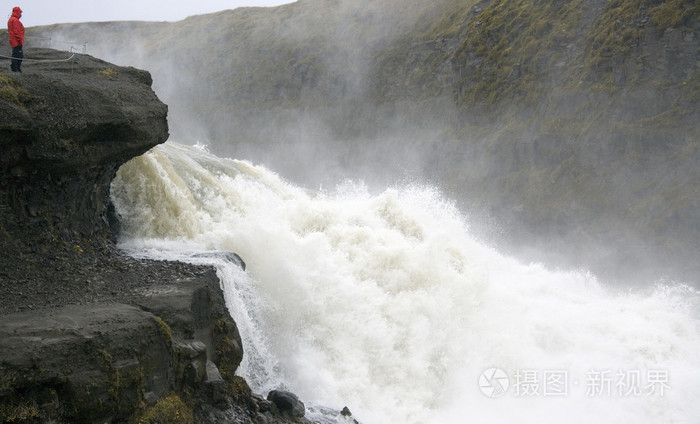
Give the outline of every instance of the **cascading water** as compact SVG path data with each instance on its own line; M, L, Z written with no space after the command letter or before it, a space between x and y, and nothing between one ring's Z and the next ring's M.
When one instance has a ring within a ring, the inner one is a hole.
M700 333L696 316L698 293L681 285L661 286L651 293L614 293L584 272L554 272L536 264L520 264L475 240L457 209L430 188L415 186L388 189L374 196L359 184L346 183L332 193L312 192L288 184L272 172L246 162L219 158L197 148L167 142L122 167L112 185L112 196L123 223L123 248L142 254L180 260L207 261L217 266L230 310L241 329L246 357L239 371L258 392L282 386L298 394L306 403L341 408L346 404L362 423L562 422L571 423L689 423L700 418ZM201 257L201 252L236 251L248 264L246 273L217 256Z

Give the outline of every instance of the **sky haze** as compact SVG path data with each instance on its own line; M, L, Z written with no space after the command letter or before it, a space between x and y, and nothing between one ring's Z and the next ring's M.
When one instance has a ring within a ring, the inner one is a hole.
M290 0L203 0L196 2L190 0L150 1L124 0L117 2L100 2L93 0L86 0L58 1L48 2L44 0L18 0L11 3L5 3L5 18L9 19L13 6L19 6L23 11L22 21L26 27L64 23L70 23L104 21L138 20L145 21L178 21L190 16L217 12L223 10L249 6L269 7L294 2Z

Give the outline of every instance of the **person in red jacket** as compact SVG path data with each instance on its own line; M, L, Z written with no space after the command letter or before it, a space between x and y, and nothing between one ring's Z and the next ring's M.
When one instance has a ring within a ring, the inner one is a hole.
M23 47L25 35L24 25L19 20L22 14L22 11L20 7L13 7L12 14L8 22L8 32L10 45L12 49L11 71L16 72L22 72L21 69L22 59L24 58L23 51Z

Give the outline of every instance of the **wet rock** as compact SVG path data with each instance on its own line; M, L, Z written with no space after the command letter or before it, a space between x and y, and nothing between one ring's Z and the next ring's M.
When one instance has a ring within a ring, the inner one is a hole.
M266 413L273 412L273 408L275 408L274 403L266 399L262 396L257 394L252 394L251 397L254 402L255 402L257 411L259 412Z
M215 364L211 361L207 361L205 369L206 369L206 379L204 385L205 394L209 402L210 403L222 409L226 409L227 407L228 396L225 382L222 377L221 374Z
M291 416L300 418L305 415L305 406L303 402L301 402L295 394L286 391L274 390L268 393L267 399L273 403L277 407L280 412L289 414Z
M242 270L246 270L246 264L238 254L231 252L211 252L207 253L201 253L195 254L192 256L203 258L218 258L228 262L233 263L240 267Z
M352 413L346 405L342 410L341 409L340 415L345 418L346 421L356 424L360 424L359 423L356 419L352 418Z

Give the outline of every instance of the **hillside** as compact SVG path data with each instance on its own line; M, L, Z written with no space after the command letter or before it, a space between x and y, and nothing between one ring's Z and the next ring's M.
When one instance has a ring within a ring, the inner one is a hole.
M275 8L246 8L193 17L174 23L120 22L53 26L29 29L32 37L87 41L90 53L123 64L147 69L154 75L154 90L170 107L171 138L206 141L217 153L263 162L287 177L314 186L347 178L362 178L380 185L405 177L433 181L471 214L477 233L527 259L545 260L566 266L585 266L618 279L681 278L698 283L700 247L700 150L700 3L676 0L580 0L398 1L303 0Z

